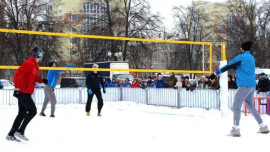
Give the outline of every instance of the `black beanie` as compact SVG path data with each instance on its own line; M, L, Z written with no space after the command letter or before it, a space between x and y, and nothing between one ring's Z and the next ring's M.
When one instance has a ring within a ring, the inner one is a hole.
M249 50L250 50L250 49L252 45L252 41L246 41L248 42L244 42L241 47L242 47L242 49L246 51Z
M52 61L47 64L49 65L47 66L52 67L55 62L53 61Z

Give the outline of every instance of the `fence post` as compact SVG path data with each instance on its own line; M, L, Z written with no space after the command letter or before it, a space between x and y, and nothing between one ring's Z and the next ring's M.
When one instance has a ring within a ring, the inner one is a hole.
M120 101L124 100L123 99L123 87L120 87Z
M79 90L79 104L82 104L82 89L81 88L77 89Z
M149 94L148 88L145 88L146 92L146 103L148 106L149 100L149 99L148 96L149 98L148 92Z
M180 98L181 100L180 95L180 90L182 89L177 89L177 108L180 108Z

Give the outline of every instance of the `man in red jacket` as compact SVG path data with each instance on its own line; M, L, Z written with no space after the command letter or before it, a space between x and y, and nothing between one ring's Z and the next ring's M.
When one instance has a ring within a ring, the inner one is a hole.
M46 79L42 79L39 75L39 68L38 61L39 63L42 59L44 53L43 53L42 49L41 49L37 47L33 49L33 55L30 57L24 62L21 65L16 72L14 76L14 83L15 87L14 96L19 99L18 100L19 111L17 116L10 131L6 137L7 140L15 141L20 142L19 138L28 141L28 138L24 136L24 133L26 128L28 124L31 120L36 114L37 113L37 109L35 104L31 96L34 91L35 86L36 82L38 83L42 83L42 82L46 84L49 81Z

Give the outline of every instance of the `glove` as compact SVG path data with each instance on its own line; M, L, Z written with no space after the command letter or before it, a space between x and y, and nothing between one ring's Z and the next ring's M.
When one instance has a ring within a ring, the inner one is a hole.
M48 80L47 79L43 79L43 82L44 84L48 84Z
M13 96L17 98L19 98L20 94L21 93L17 90L14 90L14 92Z
M89 88L88 92L91 96L92 94L92 90L90 89Z
M105 94L106 93L106 89L104 87L103 89L103 93Z

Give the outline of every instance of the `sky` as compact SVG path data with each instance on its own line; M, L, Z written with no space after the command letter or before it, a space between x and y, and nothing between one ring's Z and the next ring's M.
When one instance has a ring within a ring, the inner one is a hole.
M173 24L173 20L172 13L173 15L172 6L187 5L185 6L190 5L192 4L192 0L148 0L151 6L152 10L153 13L157 12L161 13L159 14L164 17L164 21L166 28L171 29ZM227 0L206 0L204 1L213 2L224 2Z
M102 117L97 117L97 109L96 102L92 103L91 117L86 116L84 104L56 104L56 118L42 117L38 115L34 117L27 127L24 135L29 138L29 141L23 141L19 143L5 140L5 138L11 126L18 111L18 105L0 105L0 146L1 152L84 152L88 151L97 152L177 152L181 151L186 152L215 152L219 151L223 152L258 151L267 151L270 134L257 134L259 126L251 115L246 116L242 115L240 125L241 137L233 137L227 136L231 129L233 116L231 111L225 116L221 116L220 111L191 108L186 108L176 109L165 107L153 106L124 101L120 101L114 102L106 101L102 110ZM266 115L261 115L266 124L270 125L270 117ZM50 104L45 112L49 116ZM41 109L40 103L37 107L39 113Z

